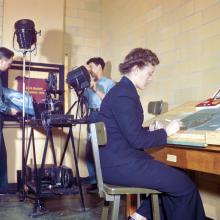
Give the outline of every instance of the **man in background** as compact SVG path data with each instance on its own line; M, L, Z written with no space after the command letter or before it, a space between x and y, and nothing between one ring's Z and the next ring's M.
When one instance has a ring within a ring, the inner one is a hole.
M2 76L5 72L10 66L13 60L14 53L10 50L4 47L0 47L0 194L6 194L8 191L8 186L7 167L7 155L6 148L3 135L3 126L4 114L16 115L17 111L16 109L13 109L6 106L4 102L3 95L2 80Z
M103 75L105 64L104 60L100 57L92 57L94 58L90 58L87 62L87 68L89 71L91 75L91 79L90 88L86 89L84 93L88 100L89 112L89 118L88 116L89 123L93 123L99 121L99 112L101 103L104 97L115 84L112 80L104 76ZM87 141L86 152L87 165L90 181L91 186L87 188L87 192L90 193L95 193L97 190L97 184L95 172L94 162L92 153L92 149L90 140Z

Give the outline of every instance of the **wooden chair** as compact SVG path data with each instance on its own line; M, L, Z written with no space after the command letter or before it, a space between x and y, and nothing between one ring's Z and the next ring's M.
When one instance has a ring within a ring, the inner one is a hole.
M144 188L128 187L115 185L111 185L103 183L103 181L100 162L99 150L99 146L100 144L103 148L107 142L107 138L105 125L102 121L97 123L90 124L91 138L93 153L94 160L95 164L96 174L98 187L99 197L104 198L105 202L112 202L112 209L111 220L116 220L118 219L120 203L120 199L121 195L134 194L140 195L141 194L146 194L146 195L151 197L152 208L153 218L155 220L160 220L159 206L158 195L160 192L155 190ZM103 220L107 220L108 218L108 211L109 207L104 205L103 207L101 219Z

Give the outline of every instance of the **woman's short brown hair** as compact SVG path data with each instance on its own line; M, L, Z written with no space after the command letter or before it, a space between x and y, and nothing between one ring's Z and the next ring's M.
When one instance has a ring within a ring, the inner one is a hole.
M150 50L148 49L138 48L134 48L136 49L131 50L128 55L125 56L124 62L119 64L119 70L122 74L126 74L129 73L134 66L139 66L137 67L142 68L145 66L150 63L151 64L154 66L159 64L159 60L156 54Z

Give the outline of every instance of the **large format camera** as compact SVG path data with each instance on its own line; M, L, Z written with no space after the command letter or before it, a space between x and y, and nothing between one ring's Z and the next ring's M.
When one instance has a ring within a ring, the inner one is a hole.
M59 118L64 118L64 114L63 109L64 111L63 100L63 95L64 91L62 90L58 90L57 87L57 74L53 72L49 72L48 77L48 78L46 81L48 85L48 87L46 91L46 98L43 104L44 104L44 109L40 114L42 125L45 129L46 128L49 126L50 126L51 121L54 116L59 116ZM58 124L60 124L60 119Z
M48 84L48 88L47 92L54 93L58 92L57 91L57 78L56 73L50 72L48 75L48 79L46 81Z
M84 90L89 87L90 87L90 75L88 71L85 67L86 66L81 66L75 69L74 69L67 74L67 77L66 82L68 83L69 87L74 89L78 97L78 99L70 108L65 115L59 113L59 108L60 106L58 102L57 104L51 95L54 94L55 96L58 91L56 86L57 82L56 75L52 73L49 73L47 83L48 83L48 87L47 94L45 102L47 109L46 107L47 110L42 112L41 115L41 119L43 127L46 128L50 126L57 125L68 125L80 123L85 123L87 119L88 115L88 103L87 99L84 95ZM73 108L77 103L77 107L76 114L74 115L69 115L69 114Z
M48 84L48 88L46 91L45 107L46 110L52 112L62 114L63 112L63 103L60 99L60 96L63 95L64 91L58 90L57 87L57 74L52 72L51 71L48 75L48 79L46 81Z

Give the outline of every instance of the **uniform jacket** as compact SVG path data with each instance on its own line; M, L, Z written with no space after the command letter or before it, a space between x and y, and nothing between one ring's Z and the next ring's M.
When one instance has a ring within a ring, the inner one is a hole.
M161 129L151 132L146 128L142 127L143 121L144 120L143 111L137 91L134 85L128 78L124 76L109 92L105 97L101 105L100 116L101 121L105 123L107 131L107 145L100 148L100 158L102 167L110 167L119 166L128 163L132 161L137 161L141 159L147 159L152 157L143 151L143 149L151 147L161 146L166 144L167 135L164 129Z

